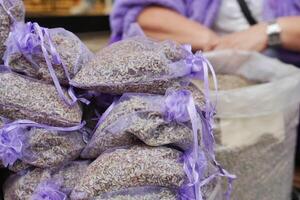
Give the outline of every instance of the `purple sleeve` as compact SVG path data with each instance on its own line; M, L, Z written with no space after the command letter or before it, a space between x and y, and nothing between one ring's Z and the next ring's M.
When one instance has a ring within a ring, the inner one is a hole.
M181 14L186 15L187 5L184 0L116 0L114 7L114 8L110 17L110 23L112 31L111 42L114 42L122 39L123 33L127 31L131 23L137 22L136 21L138 16L145 7L152 5L156 5L165 7L176 11Z

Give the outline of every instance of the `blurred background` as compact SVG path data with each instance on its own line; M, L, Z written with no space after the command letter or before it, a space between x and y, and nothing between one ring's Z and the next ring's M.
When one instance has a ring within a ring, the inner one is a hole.
M109 14L111 11L113 3L113 0L24 0L26 8L26 21L36 21L42 26L51 28L56 27L62 27L75 33L84 41L91 50L96 51L106 45L108 41L110 32L109 29Z

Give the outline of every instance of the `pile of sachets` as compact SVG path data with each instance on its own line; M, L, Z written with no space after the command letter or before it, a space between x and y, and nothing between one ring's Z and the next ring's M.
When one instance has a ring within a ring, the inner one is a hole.
M230 197L231 183L235 177L222 168L216 160L214 152L213 119L215 112L214 105L209 99L208 72L213 70L209 62L199 53L193 54L189 46L182 46L172 42L156 42L144 37L135 37L113 44L94 54L72 33L61 28L49 29L41 27L36 23L24 23L24 9L21 0L0 0L0 40L5 44L0 48L4 63L0 67L0 158L1 166L9 175L3 186L4 200L121 200L126 199L163 200L217 200ZM220 177L225 177L229 180L228 193L223 196L220 184ZM203 81L206 89L202 92L190 82L191 77Z

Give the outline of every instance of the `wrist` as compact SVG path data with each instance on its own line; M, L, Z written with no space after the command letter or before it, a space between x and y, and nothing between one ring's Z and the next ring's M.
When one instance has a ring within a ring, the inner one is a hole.
M257 25L259 27L260 33L261 33L259 37L261 38L261 49L264 50L268 48L268 33L267 35L268 24L263 22Z

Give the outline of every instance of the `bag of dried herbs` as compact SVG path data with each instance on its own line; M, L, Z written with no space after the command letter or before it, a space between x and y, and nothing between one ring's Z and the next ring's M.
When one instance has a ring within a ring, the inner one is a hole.
M180 195L176 190L164 187L146 186L147 187L142 187L130 188L122 190L115 192L106 193L93 199L94 200L177 200L181 198ZM214 189L214 190L209 193L211 194L204 199L208 200L221 200L222 198L222 194L220 185L217 185Z
M75 162L66 163L66 165L60 168L56 169L45 169L37 168L28 170L21 173L15 174L10 176L7 180L4 185L4 200L39 200L44 199L63 200L68 199L70 192L78 181L86 169L89 164L89 161L73 161Z
M26 119L34 121L38 123L46 124L52 126L57 126L68 127L77 125L81 123L82 112L78 103L71 107L67 105L60 99L54 86L49 84L35 80L7 71L0 71L0 115L11 120ZM62 91L67 94L66 90Z
M85 145L82 134L79 132L83 125L69 128L51 127L46 125L38 124L34 122L26 120L20 120L12 122L6 123L0 128L0 159L5 167L9 166L11 170L16 171L33 166L41 168L49 168L58 167L69 161L74 160L79 157L81 151Z
M200 54L197 56L193 55L189 46L181 46L170 41L162 42L153 41L144 37L134 37L113 44L105 48L96 54L94 58L86 65L81 69L71 81L71 85L84 89L95 90L99 92L108 93L120 94L133 92L138 93L153 93L164 94L167 89L171 86L187 77L203 74L201 66L203 59Z
M52 66L59 81L64 84L68 84L68 78L73 78L80 69L92 58L92 54L79 38L72 33L62 28L48 29L40 27L35 23L29 23L25 24L21 23L16 24L14 29L8 38L6 42L7 49L4 57L5 65L9 66L12 70L34 78L52 82L52 78L48 68L49 63L46 63L49 61Z
M0 0L0 65L2 62L2 58L6 49L5 42L7 39L14 23L19 22L24 22L25 13L25 9L22 0Z
M73 105L77 99L74 93L70 88L69 92L72 101L69 100L63 92L62 85L68 86L70 79L74 77L79 70L91 59L93 55L77 36L66 30L61 28L49 29L41 27L36 23L27 22L29 23L16 23L14 29L9 36L6 42L6 49L4 57L4 64L14 71L36 79L42 80L54 84L60 97L68 104Z
M284 64L279 61L256 53L252 53L232 51L208 53L208 58L212 63L217 74L220 80L218 84L221 89L218 93L218 100L216 117L217 121L216 125L218 130L218 135L216 152L218 160L225 168L239 177L233 185L234 189L232 195L232 199L254 200L258 199L263 200L275 200L290 199L292 189L295 146L299 113L299 108L300 96L298 91L300 86L300 70L290 65Z
M203 106L204 102L204 98L201 91L195 89L193 94L188 90L174 89L168 91L166 95L138 94L131 93L125 94L116 102L112 104L102 116L92 137L80 156L86 158L96 158L103 152L111 148L122 146L137 144L141 141L150 146L172 145L185 150L189 148L193 142L192 129L188 114L183 116L184 111L186 111L185 107L188 103L189 99L193 95L197 96L199 101L196 104ZM174 116L174 112L178 112L178 116ZM195 88L191 86L186 88Z
M168 188L148 186L148 187L131 188L114 192L106 193L102 195L95 198L94 200L145 200L177 200L179 196L178 196L177 192L173 190Z
M111 193L133 188L137 191L141 191L141 187L153 186L161 189L159 193L153 191L147 194L156 196L161 195L170 195L174 199L180 196L184 199L192 199L192 195L195 199L193 188L189 187L189 179L184 167L186 163L185 156L182 152L171 148L163 147L134 146L126 148L120 148L103 153L90 165L88 167L86 171L75 187L71 194L71 200L99 199L103 198ZM217 184L217 180L216 178L219 172L215 169L213 165L208 162L203 154L196 163L201 164L201 173L199 179L203 186L197 186L200 193L195 192L195 196L200 195L207 200ZM206 180L208 184L204 184ZM161 188L167 188L164 190Z

